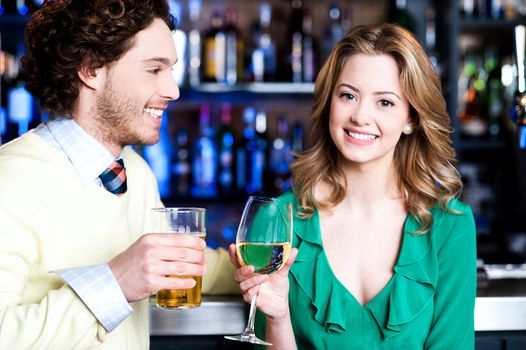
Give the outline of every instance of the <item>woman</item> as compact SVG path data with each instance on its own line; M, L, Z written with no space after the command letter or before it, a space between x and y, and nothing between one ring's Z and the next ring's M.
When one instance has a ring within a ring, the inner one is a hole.
M460 177L453 165L455 155L450 138L451 130L439 80L423 49L410 33L395 25L384 24L379 26L360 26L353 29L336 45L316 81L314 106L312 112L315 145L292 164L293 191L280 196L283 201L295 203L296 211L293 245L296 249L283 269L269 276L254 274L251 266L240 267L235 257L235 247L230 248L231 260L239 269L235 275L246 302L258 291L258 308L266 317L255 322L260 328L259 336L274 344L273 349L474 349L473 311L476 292L476 253L474 220L470 207L456 199L462 188Z

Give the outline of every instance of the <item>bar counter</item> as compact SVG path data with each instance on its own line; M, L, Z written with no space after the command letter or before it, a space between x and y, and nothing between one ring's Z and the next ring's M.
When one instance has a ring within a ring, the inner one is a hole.
M169 310L157 307L155 304L155 298L150 299L150 336L156 336L221 335L234 334L240 333L244 329L248 315L248 307L239 296L224 295L226 296L204 296L200 307L187 310Z
M167 310L155 307L153 298L150 307L150 335L155 336L178 336L217 335L238 334L245 328L248 311L248 307L239 296L204 296L202 304L199 308L188 310ZM499 331L526 331L526 278L517 278L503 279L479 279L475 311L475 328L476 332Z

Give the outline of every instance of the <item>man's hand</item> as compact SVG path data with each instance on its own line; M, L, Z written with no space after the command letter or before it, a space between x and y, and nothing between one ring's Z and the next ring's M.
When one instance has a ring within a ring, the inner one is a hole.
M186 276L201 276L205 274L205 256L204 249L206 245L202 239L185 234L161 233L144 234L126 250L111 260L109 265L127 300L131 302L143 299L164 289L185 289L195 287L196 281L190 278L172 278L167 275Z

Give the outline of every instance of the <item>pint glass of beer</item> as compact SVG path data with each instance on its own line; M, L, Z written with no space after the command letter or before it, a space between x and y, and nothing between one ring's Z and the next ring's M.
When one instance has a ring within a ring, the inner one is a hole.
M206 235L205 220L206 209L202 208L190 208L156 208L152 209L154 232L165 233L172 233L174 234L183 233L199 237L204 240ZM162 290L157 293L156 298L156 302L157 306L168 309L186 309L198 307L201 303L202 276L169 276L175 278L191 278L195 280L196 284L193 288L187 289Z

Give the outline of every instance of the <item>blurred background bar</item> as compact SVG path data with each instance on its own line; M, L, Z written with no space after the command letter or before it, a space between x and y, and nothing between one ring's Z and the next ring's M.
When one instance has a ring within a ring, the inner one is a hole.
M209 208L207 243L213 247L225 247L233 240L244 202L249 195L278 195L290 188L289 163L296 153L309 147L309 119L316 76L334 44L353 26L386 21L398 23L412 31L425 48L443 83L443 90L455 132L452 136L459 160L458 167L464 181L462 199L472 205L477 225L480 296L525 296L526 229L526 109L524 59L524 41L520 27L526 24L526 0L254 0L170 0L169 4L177 25L173 35L180 59L173 74L181 89L181 98L170 106L163 120L161 142L152 146L135 148L151 166L157 177L165 205L197 205ZM0 144L10 141L48 118L25 88L18 61L24 53L23 32L28 16L43 2L36 0L0 0ZM526 349L526 318L523 327L503 334L482 329L477 334L477 349Z

